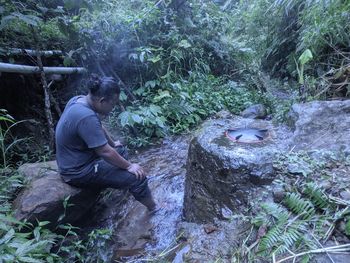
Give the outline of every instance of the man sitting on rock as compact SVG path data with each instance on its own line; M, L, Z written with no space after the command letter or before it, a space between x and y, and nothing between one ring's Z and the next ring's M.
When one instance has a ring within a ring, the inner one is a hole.
M92 76L89 83L89 93L85 96L76 96L69 100L59 121L56 128L56 155L59 171L64 181L69 184L76 187L101 189L111 187L111 188L128 189L139 202L146 206L151 213L156 212L156 204L149 189L148 182L143 169L139 164L130 162L123 157L115 148L121 144L113 141L101 123L100 117L109 114L118 102L119 98L120 90L116 81L110 77L102 77Z

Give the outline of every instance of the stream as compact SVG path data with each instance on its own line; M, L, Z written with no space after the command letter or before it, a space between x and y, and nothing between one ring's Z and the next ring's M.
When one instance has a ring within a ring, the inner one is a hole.
M144 168L149 179L149 184L156 201L162 209L153 216L150 217L145 207L139 203L129 194L124 191L115 190L111 190L104 199L101 211L95 211L95 226L90 226L90 230L97 228L106 228L112 231L112 242L103 248L102 255L100 254L104 262L143 262L156 259L164 256L168 256L167 260L175 262L183 262L177 259L176 252L186 251L186 247L176 246L177 234L176 228L182 217L184 189L184 184L186 171L185 167L190 136L181 136L177 137L164 139L160 146L154 146L133 155L129 160L140 163ZM97 246L100 240L96 240Z

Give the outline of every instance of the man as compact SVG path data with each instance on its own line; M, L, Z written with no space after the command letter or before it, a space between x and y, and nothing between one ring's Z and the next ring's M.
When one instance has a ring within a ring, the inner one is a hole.
M157 209L148 185L143 168L138 163L132 163L127 160L116 151L115 147L118 146L111 138L102 125L99 116L108 115L118 102L120 91L116 81L112 78L108 77L101 77L94 76L90 79L88 96L75 96L68 102L56 128L56 157L59 171L64 181L69 184L78 187L82 187L102 189L107 187L123 189L128 189L135 198L137 200L147 207L150 212L154 213Z

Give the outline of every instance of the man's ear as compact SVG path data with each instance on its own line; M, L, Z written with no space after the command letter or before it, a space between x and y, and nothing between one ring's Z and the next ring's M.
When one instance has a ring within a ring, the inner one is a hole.
M106 99L105 97L100 97L99 99L99 103L101 103L107 100Z

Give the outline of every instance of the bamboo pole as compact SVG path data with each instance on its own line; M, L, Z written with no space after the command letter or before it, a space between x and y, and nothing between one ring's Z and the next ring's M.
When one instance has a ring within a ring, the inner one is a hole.
M3 53L9 55L25 55L36 56L36 53L37 51L29 49L13 48L0 48L0 53ZM44 57L57 56L63 55L63 52L59 50L49 50L45 51L38 51L39 54Z
M41 72L40 68L37 66L32 66L13 64L0 62L0 72L18 73L25 74L40 74ZM43 69L44 73L49 74L69 74L82 73L86 73L87 71L85 68L81 67L43 67Z

